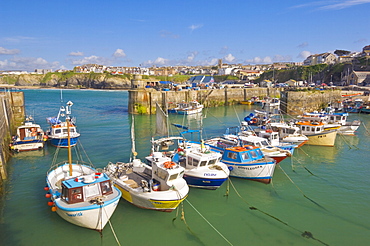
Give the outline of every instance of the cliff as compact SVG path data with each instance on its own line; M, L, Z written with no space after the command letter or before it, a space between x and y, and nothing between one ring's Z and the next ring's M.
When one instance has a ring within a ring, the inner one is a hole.
M65 73L50 73L43 75L30 74L18 75L9 75L0 77L0 84L12 84L18 86L32 86L51 87L76 88L82 88L105 89L127 89L131 88L131 77L126 75L112 75L104 73L105 74L94 74L96 73L83 74L67 72Z

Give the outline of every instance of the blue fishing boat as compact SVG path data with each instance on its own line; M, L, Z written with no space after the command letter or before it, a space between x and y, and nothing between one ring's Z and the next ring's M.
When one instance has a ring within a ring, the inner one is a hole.
M205 140L205 144L210 146L211 150L222 152L222 162L226 164L230 171L230 176L233 177L243 178L258 181L267 184L271 182L275 168L276 162L273 158L267 157L263 154L260 148L252 145L235 146L233 141L221 138L214 138L212 139Z
M77 132L77 128L75 122L76 122L75 118L70 118L71 112L71 108L73 104L71 101L68 101L66 107L62 106L60 108L57 117L47 117L47 121L50 125L50 126L46 133L47 136L53 146L57 147L68 148L68 141L70 142L70 146L76 146L80 133ZM69 134L69 140L68 139L68 132ZM67 119L69 123L67 125Z

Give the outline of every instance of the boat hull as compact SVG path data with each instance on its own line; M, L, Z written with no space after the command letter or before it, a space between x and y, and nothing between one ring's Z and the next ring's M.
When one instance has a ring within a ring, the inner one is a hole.
M337 131L335 130L333 131L325 131L321 133L316 134L308 135L307 136L309 139L307 143L305 144L309 145L326 146L332 147L333 145L334 147L336 137L337 135Z
M92 205L87 207L67 208L61 205L61 203L57 201L54 201L57 208L56 213L62 218L68 222L78 226L99 231L102 231L104 227L117 207L120 197L118 196L117 198L106 202L102 205Z
M177 110L177 114L183 115L187 115L196 114L202 112L202 109L204 108L198 108L198 109L182 110Z
M275 168L276 164L275 161L267 162L261 162L253 164L244 164L227 162L223 161L226 165L227 164L230 170L230 176L235 177L241 178L258 181L267 184L271 182Z
M67 148L68 146L68 138L55 138L49 137L50 141L51 144L56 147ZM72 137L74 138L70 138L70 146L75 146L77 144L78 138L79 137Z
M11 147L12 150L17 151L26 151L39 150L43 148L44 146L44 141L40 140L35 140L31 141L18 141L13 143Z
M214 190L220 187L228 178L214 178L216 179L204 178L198 177L185 174L184 177L184 178L189 186L192 187L207 189Z
M141 208L148 209L165 212L170 212L177 208L178 206L186 197L189 189L187 185L183 190L178 192L174 190L162 191L139 192L143 190L140 186L136 192L132 189L116 180L115 185L122 193L122 197L128 202L136 206Z

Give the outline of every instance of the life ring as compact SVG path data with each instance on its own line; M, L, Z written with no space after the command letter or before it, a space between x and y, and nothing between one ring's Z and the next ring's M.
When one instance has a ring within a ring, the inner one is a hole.
M163 164L165 168L169 169L174 167L175 165L176 167L176 163L172 161L166 161L168 162L164 162L164 164Z
M271 129L267 129L266 132L268 133L272 133L272 130Z

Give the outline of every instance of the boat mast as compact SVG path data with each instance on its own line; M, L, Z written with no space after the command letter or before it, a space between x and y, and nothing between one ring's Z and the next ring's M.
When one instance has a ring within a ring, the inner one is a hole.
M68 101L66 109L66 117L67 131L68 149L68 154L69 172L71 177L72 175L72 154L71 149L70 132L70 116L69 116L71 113L71 106L74 104L70 101Z
M68 155L69 171L71 177L72 175L72 156L70 142L70 134L69 123L70 125L69 120L69 116L66 117L67 131L68 147Z

